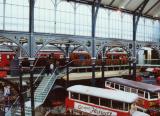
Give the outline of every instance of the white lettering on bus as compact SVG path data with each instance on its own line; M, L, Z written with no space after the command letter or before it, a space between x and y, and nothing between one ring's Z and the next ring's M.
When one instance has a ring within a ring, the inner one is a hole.
M77 110L91 114L97 115L110 116L117 116L117 113L112 111L102 109L87 105L83 104L82 104L75 102L74 108Z

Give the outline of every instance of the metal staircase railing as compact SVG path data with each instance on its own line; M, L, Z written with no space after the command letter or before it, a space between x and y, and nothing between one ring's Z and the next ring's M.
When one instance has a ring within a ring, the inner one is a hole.
M35 104L38 103L39 105L39 106L44 103L44 102L48 95L52 87L57 79L63 77L66 73L67 66L71 64L71 63L75 61L76 60L74 60L70 62L64 66L58 67L55 69L51 76L46 76L44 77L39 85L35 91L34 96ZM30 106L28 106L25 111L26 116L30 116L31 114L31 110ZM70 69L69 67L69 72L72 71L71 67Z
M19 101L20 97L18 96L17 98L10 108L5 114L5 116L15 116L19 114L20 116L20 105ZM43 68L40 73L35 80L33 84L34 84L38 81L42 79L41 78L45 68ZM24 95L30 91L30 89L28 89L28 90L22 93L22 95ZM18 111L18 112L17 113L17 111Z
M20 104L19 103L19 98L21 97L18 96L13 104L10 108L5 114L5 116L15 116L16 112L19 108Z
M72 63L74 61L69 62L67 65L60 67L56 68L52 75L49 77L45 77L43 81L42 79L42 83L40 83L40 85L35 92L35 102L38 101L36 102L41 102L43 103L48 95L52 87L57 79L62 77L65 76L66 72L67 67L66 69L66 67ZM69 67L69 72L72 71L71 67L70 69ZM40 89L43 88L43 89L41 92ZM45 85L45 86L42 85L46 84ZM45 83L46 82L48 83Z

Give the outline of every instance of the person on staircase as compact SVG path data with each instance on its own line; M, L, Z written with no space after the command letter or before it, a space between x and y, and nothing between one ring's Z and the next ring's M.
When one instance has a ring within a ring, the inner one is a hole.
M45 67L45 71L47 75L48 77L50 73L50 65L49 61L47 61Z
M52 75L54 71L54 66L52 62L50 65L50 74Z

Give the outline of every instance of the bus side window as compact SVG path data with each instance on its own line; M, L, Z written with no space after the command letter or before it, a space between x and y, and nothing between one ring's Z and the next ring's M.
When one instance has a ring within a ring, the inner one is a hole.
M88 95L80 94L80 100L86 102L88 102Z
M122 85L120 85L120 90L124 91L124 86Z
M106 86L109 86L110 88L111 82L106 81Z
M130 87L126 87L125 85L125 90L126 92L130 92Z
M124 103L124 107L123 110L128 111L129 111L130 107L130 104L128 103Z
M123 110L123 102L117 101L112 100L112 106L114 109L118 109Z
M90 103L92 103L98 105L99 105L99 98L98 97L90 96Z
M150 99L157 99L158 97L158 93L156 92L154 93L150 92Z
M110 86L113 88L115 87L115 84L113 83L112 82Z
M103 106L107 107L111 107L111 100L102 98L100 98L100 105Z
M117 84L115 84L115 89L119 89L119 85Z
M77 99L78 100L79 99L79 95L80 94L76 93L71 92L71 98L73 99Z
M142 97L144 97L144 91L142 90L138 90L138 95Z
M131 92L133 93L137 93L137 89L133 88L131 88Z
M149 99L148 98L148 92L145 92L145 98Z

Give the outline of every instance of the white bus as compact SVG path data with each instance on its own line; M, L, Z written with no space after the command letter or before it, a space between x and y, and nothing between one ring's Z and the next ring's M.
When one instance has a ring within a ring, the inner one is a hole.
M138 95L131 93L119 91L115 91L115 90L99 88L81 85L76 85L68 88L67 91L69 92L68 97L67 99L66 97L66 112L72 113L74 116L75 114L82 115L90 115L117 116L150 116L147 114L142 112L136 111L135 103L138 98Z

